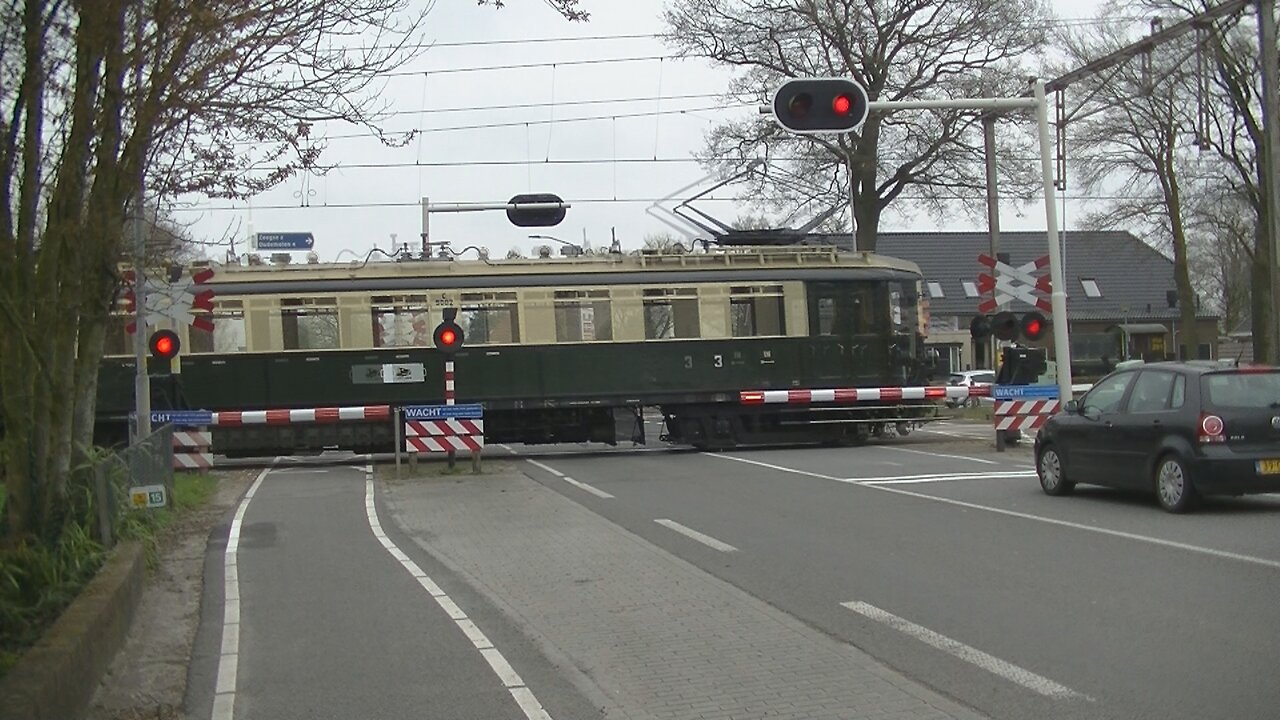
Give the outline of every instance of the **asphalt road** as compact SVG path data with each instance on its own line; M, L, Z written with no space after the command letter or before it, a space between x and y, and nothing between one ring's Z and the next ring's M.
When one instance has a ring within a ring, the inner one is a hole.
M598 718L598 713L502 615L477 598L464 582L420 552L389 521L376 493L374 507L386 544L375 533L365 500L374 487L363 464L334 463L330 457L295 466L268 470L244 509L241 521L226 523L212 534L205 576L206 595L191 668L187 709L191 717L244 720L401 719L415 717L540 720L539 703L560 718ZM234 553L226 553L229 536L238 535ZM227 641L228 625L236 625L236 641ZM238 612L227 615L227 608L238 595ZM430 579L424 583L411 568Z
M1072 498L1045 497L1036 483L1026 447L997 455L984 428L953 423L881 444L850 448L759 449L717 453L683 451L597 452L572 447L503 449L541 483L690 562L836 638L851 643L907 675L996 718L1180 718L1280 718L1280 684L1275 682L1280 640L1280 495L1214 501L1189 517L1164 514L1151 498L1082 486Z

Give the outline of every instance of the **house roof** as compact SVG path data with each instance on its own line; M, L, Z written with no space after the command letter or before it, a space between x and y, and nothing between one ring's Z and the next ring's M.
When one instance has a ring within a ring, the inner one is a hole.
M1073 320L1155 320L1178 319L1180 310L1168 307L1167 292L1176 288L1173 261L1130 233L1121 231L1069 231L1063 233L1064 263L1068 317ZM983 231L963 232L880 232L876 252L916 262L927 283L937 283L943 296L930 296L931 315L973 316L981 299L967 295L965 283L975 283L985 268L978 263L978 254L989 254L989 235ZM1009 254L1009 264L1018 266L1048 254L1045 232L1016 231L1000 233L1000 252ZM1020 312L1030 308L1017 300L1011 309ZM1218 316L1203 310L1197 316L1208 320ZM1097 290L1097 297L1090 296L1094 288L1085 286L1090 279ZM1034 274L1048 276L1048 267Z

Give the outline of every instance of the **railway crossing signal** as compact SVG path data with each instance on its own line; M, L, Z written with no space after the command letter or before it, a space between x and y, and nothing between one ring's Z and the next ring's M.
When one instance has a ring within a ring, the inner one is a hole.
M869 103L866 91L860 84L846 78L834 77L792 79L781 86L775 94L773 102L773 113L777 121L790 132L797 134L816 134L849 132L858 129L865 121L869 112Z
M998 339L1004 341L1014 341L1020 338L1029 341L1040 341L1045 335L1049 326L1047 318L1038 311L1029 312L1020 317L1013 312L1003 311L992 316L984 314L976 315L970 324L971 336L976 341L984 340L993 335Z
M436 348L450 357L463 346L465 338L463 330L455 321L457 311L456 308L449 308L444 311L444 319L436 328L433 333L433 341Z
M152 359L157 363L162 374L169 374L172 370L171 362L179 353L181 346L180 338L173 330L163 329L152 333L148 341L148 346Z

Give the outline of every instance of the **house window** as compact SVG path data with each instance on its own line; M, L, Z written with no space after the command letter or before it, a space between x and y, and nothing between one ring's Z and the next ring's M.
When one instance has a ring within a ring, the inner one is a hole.
M779 284L766 286L735 286L731 288L730 313L732 336L737 337L764 336L779 336L785 334L782 288Z
M1097 298L1103 296L1095 279L1091 278L1081 278L1081 284L1087 298Z
M575 342L605 340L612 340L611 310L608 290L592 290L588 291L564 290L555 292L555 318L557 342Z
M966 297L971 298L977 298L979 295L976 285L973 281L964 281L962 283Z
M699 336L699 321L698 302L695 288L665 289L644 289L645 334L647 339L695 338Z
M945 298L944 293L942 288L940 282L928 282L927 284L930 298Z

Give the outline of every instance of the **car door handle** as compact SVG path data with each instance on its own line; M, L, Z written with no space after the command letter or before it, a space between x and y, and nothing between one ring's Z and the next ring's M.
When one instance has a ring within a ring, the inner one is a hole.
M1113 422L1109 420L1105 422L1105 427L1108 428L1113 428Z

